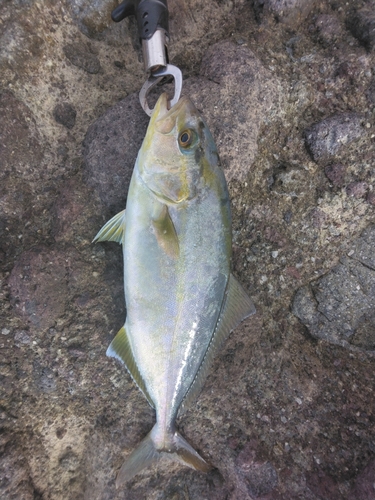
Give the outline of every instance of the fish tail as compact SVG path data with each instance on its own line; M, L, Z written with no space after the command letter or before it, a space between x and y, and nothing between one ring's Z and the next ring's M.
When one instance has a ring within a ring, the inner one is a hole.
M157 425L157 423L152 431L142 440L140 444L130 455L121 468L117 476L116 483L117 488L147 467L149 467L163 457L175 460L191 468L204 472L211 470L211 466L206 462L180 434L176 430L170 438L171 445L169 451L158 449L153 438L154 432L153 432Z

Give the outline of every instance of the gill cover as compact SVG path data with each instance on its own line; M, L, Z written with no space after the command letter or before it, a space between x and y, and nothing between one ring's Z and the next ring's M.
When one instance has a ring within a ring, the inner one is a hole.
M164 92L159 98L153 112L151 119L140 153L138 165L141 177L150 190L162 201L171 204L177 204L195 197L202 172L202 131L205 127L198 111L188 97L181 98L169 111L167 107L167 96Z

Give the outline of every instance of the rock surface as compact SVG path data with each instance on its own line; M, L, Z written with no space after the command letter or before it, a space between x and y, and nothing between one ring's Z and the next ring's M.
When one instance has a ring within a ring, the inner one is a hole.
M0 498L30 500L202 499L219 500L370 499L373 495L375 447L374 439L375 263L375 55L371 33L373 18L372 1L226 1L170 0L170 62L181 66L184 76L183 92L191 97L204 116L217 143L230 191L233 220L233 271L255 300L258 313L233 332L215 361L198 401L177 420L181 433L214 467L206 476L173 463L161 462L116 491L115 478L122 462L153 425L154 413L122 367L104 353L124 319L121 249L114 243L90 245L103 223L124 207L130 176L148 121L138 102L138 92L145 79L134 19L113 24L109 14L118 1L61 0L0 2L0 298ZM155 100L163 89L157 88L149 101Z
M358 10L354 12L354 15L348 18L347 23L353 34L365 47L371 50L375 49L375 1L369 1L363 8Z
M306 145L313 158L316 162L323 161L327 161L338 158L351 143L363 137L364 131L361 125L362 121L362 117L354 113L344 113L344 114L332 116L318 123L307 129L305 133Z
M294 299L292 311L307 327L313 337L321 338L348 348L355 346L371 352L375 354L375 269L375 225L365 230L360 238L352 243L352 247L348 254L349 258L343 257L338 265L330 272L318 280L314 281L298 290Z

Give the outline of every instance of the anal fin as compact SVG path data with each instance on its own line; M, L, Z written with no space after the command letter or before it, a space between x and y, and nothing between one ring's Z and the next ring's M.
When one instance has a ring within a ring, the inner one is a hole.
M140 373L133 354L126 330L124 325L119 331L108 348L106 354L109 357L114 357L123 363L126 367L135 383L136 383L147 399L150 405L154 408L154 404L148 392L144 381Z
M202 389L213 360L223 343L229 335L243 320L256 312L254 304L242 286L231 273L228 281L226 293L218 320L209 345L197 374L182 403L182 411L190 405L196 398Z
M106 223L97 234L93 240L93 242L113 241L118 243L122 243L123 238L125 230L125 209L117 214Z

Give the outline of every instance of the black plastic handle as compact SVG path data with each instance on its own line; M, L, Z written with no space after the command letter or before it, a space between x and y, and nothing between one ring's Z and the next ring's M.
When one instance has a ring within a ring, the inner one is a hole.
M113 10L112 15L112 20L118 22L131 15L136 15L138 27L138 32L140 39L150 39L158 28L164 29L168 36L168 11L167 0L124 0L118 7Z

